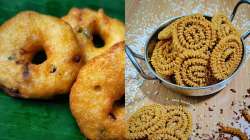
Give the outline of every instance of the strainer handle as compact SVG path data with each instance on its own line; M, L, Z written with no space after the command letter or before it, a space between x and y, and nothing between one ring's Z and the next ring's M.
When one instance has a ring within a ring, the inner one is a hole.
M236 5L234 8L232 13L230 17L230 21L233 21L234 18L238 8L241 4L250 4L250 0L240 0ZM243 40L247 38L250 34L250 30L247 31L241 35L241 37Z
M135 53L136 52L133 52L131 48L129 48L126 44L125 46L125 51L130 61L131 61L135 68L140 74L143 78L149 80L153 80L157 79L157 78L146 74L140 65L137 61L136 59L139 59L145 61L145 58L144 57L140 55Z
M250 34L250 30L249 30L245 32L241 35L241 37L244 41Z
M232 13L230 17L230 21L233 21L234 18L238 8L241 4L245 3L246 4L250 4L250 0L240 0L236 5L234 8Z

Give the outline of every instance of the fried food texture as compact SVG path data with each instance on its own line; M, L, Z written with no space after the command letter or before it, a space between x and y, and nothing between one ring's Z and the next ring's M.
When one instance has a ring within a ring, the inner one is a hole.
M78 76L76 81L73 86L70 95L70 108L73 115L76 120L79 127L81 131L87 138L95 140L106 140L115 139L120 140L125 139L125 122L124 118L125 110L124 111L125 106L120 102L124 103L124 79L125 58L124 49L124 42L120 42L111 47L109 51L91 60L85 65L81 69Z
M137 139L162 140L160 139L179 140L187 140L191 133L192 129L192 119L191 115L187 110L180 106L173 106L171 105L165 106L157 104L155 104L151 105L145 106L140 109L131 116L128 121L128 138L136 140Z
M248 136L240 130L241 129L231 127L223 126L221 124L219 131L219 132L224 133L230 134L234 136L236 136L240 138L240 140L248 140Z
M181 86L196 87L208 86L219 82L227 78L235 72L241 62L243 54L243 47L238 32L224 15L219 14L214 16L211 21L207 20L203 15L199 14L193 14L195 15L181 17L168 25L159 32L151 56L150 61L156 73L163 78L173 83ZM175 79L171 78L175 76Z
M177 68L175 71L175 76L176 82L178 85L187 86L191 86L195 87L200 86L206 86L208 82L208 76L209 72L207 68L208 66L208 62L209 56L205 54L198 51L186 51L186 52L180 55L181 56L177 58Z
M166 112L164 106L157 104L152 105L144 106L144 107L140 109L130 117L127 123L128 123L128 138L131 139L140 139L147 138L147 137L155 132L163 126L165 122Z
M231 22L225 15L221 14L215 14L217 15L213 16L212 21L213 26L215 27L217 36L218 36L218 40L220 40L227 36L234 34L235 35L239 36L239 32L235 29Z
M174 50L174 49L171 45L171 41L159 41L155 46L154 50L153 51L151 59L151 63L155 69L157 73L163 76L164 77L169 76L174 74L174 70L176 66L175 62L176 58L177 54L178 56L178 51Z
M86 62L95 57L105 52L115 44L121 41L125 41L125 28L123 23L117 20L107 16L102 9L95 11L85 8L84 9L72 8L67 15L62 18L65 21L71 25L77 37L79 42L82 49L82 53L84 57ZM99 35L104 42L104 46L95 46L95 41L98 37Z
M57 18L45 15L30 11L26 11L18 14L14 17L4 23L0 28L0 50L1 54L0 59L0 84L10 96L23 98L46 99L56 95L69 92L70 89L76 77L81 66L81 51L76 38L71 27L62 20ZM45 61L38 64L31 62L36 53L43 50L46 54L47 59Z
M237 69L241 61L243 53L243 48L241 42L241 41L238 37L234 35L230 35L222 39L217 46L213 49L210 59L212 72L213 72L214 77L220 80L226 79L229 76Z
M250 124L250 115L247 109L244 109L242 112L242 114L246 121L248 121Z
M184 51L187 50L202 51L206 51L214 44L216 37L216 33L211 23L207 20L201 15L197 14L197 15L188 16L183 18L178 19L174 24L172 29L173 41L175 45L173 46L179 49Z

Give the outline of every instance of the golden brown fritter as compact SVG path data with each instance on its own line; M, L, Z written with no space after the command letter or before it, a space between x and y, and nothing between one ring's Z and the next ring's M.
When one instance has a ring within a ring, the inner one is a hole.
M41 14L34 12L28 11L26 12L22 12L6 22L0 27L0 53L1 51L0 60L0 85L6 90L9 95L17 97L28 98L48 98L54 95L68 93L76 77L81 66L81 51L76 38L71 27L62 20L57 18ZM40 64L35 64L31 62L35 54L40 50L44 50L46 54L47 58L45 61Z
M81 131L84 135L90 139L97 140L105 140L116 139L118 140L125 139L125 129L124 110L125 106L117 103L118 100L124 100L124 77L125 60L124 47L124 42L120 42L111 47L109 51L91 60L85 65L81 69L78 76L76 81L72 88L70 96L70 107L73 115L76 120Z
M65 21L71 25L73 29L77 36L79 42L82 49L82 52L84 56L86 61L88 61L93 58L103 53L108 50L115 44L121 41L125 41L125 29L124 24L117 20L107 16L102 9L95 11L85 8L84 9L72 8L67 15L62 18ZM100 35L104 42L104 46L100 48L96 47L93 41L95 39L95 35Z

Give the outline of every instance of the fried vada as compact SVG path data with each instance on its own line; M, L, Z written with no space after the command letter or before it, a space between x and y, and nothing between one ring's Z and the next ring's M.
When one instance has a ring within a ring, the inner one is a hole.
M46 99L59 94L68 93L73 83L76 78L80 68L82 66L81 55L81 50L77 42L77 40L71 27L62 20L54 17L45 15L30 11L26 11L18 14L14 17L4 23L0 28L0 53L1 51L0 60L0 85L8 94L15 97L39 99ZM47 59L39 63L32 63L33 59L39 51L44 51Z
M65 21L71 25L73 29L77 36L79 42L82 49L82 53L84 57L86 62L95 57L105 52L115 44L121 41L125 41L125 28L123 23L117 20L107 16L102 9L95 11L87 8L81 9L76 8L72 8L67 15L62 18ZM101 43L98 45L102 45L104 46L97 46L97 44L95 44L95 40L98 40L98 38ZM101 42L102 39L103 43L103 44Z
M95 140L109 140L113 139L120 140L125 139L125 123L124 116L125 112L124 99L124 90L125 86L124 79L125 58L124 49L124 42L120 42L111 47L109 51L91 60L85 65L81 69L78 76L76 81L73 86L71 90L70 97L70 108L73 115L76 120L79 127L81 131L87 138Z

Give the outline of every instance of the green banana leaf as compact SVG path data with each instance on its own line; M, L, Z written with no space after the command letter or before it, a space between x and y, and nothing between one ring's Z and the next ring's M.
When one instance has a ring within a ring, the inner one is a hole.
M74 119L71 114L69 107L69 102L68 95L61 96L51 100L46 101L34 100L30 100L18 99L7 96L4 92L0 90L0 140L46 140L44 139L53 140L81 140L86 139L80 132L78 127ZM124 9L125 0L0 0L0 24L17 14L18 12L26 10L32 10L51 15L61 17L67 13L71 7L86 7L90 8L95 9L103 8L106 14L110 16L118 19L124 22L125 18Z

